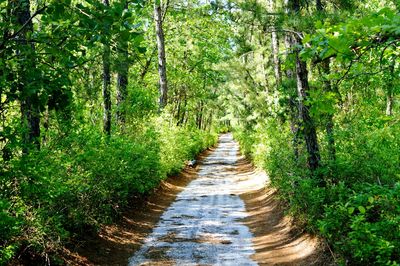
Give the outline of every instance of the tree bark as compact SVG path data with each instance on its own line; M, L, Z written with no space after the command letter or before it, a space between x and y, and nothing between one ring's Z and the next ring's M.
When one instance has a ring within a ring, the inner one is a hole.
M197 107L198 112L196 114L196 124L198 128L199 129L201 130L202 129L203 115L203 107L204 109L203 101L200 101L198 105L198 109Z
M108 36L105 36L107 41L103 45L103 53L102 57L103 63L103 86L102 90L103 100L103 130L106 135L111 136L111 114L112 116L111 107L112 103L111 102L111 72L110 59L111 51ZM103 0L103 4L107 7L109 7L109 0ZM105 30L105 34L109 34L110 30L108 26Z
M328 143L328 151L329 159L333 161L336 159L336 152L334 134L334 129L333 114L330 113L326 115L326 125L325 123L326 132ZM330 63L329 59L325 59L321 64L321 67L325 76L328 75L330 72ZM325 77L324 82L324 90L328 92L333 92L331 82Z
M311 171L315 170L319 167L320 159L319 146L317 136L316 128L314 122L309 113L309 109L304 103L309 96L308 95L309 87L307 66L306 62L301 59L299 55L299 50L298 46L301 45L301 40L298 35L294 35L291 39L291 46L294 50L296 57L296 75L297 85L298 103L299 113L302 123L302 131L306 144L308 155L307 162L308 160L308 165ZM299 0L292 0L288 2L288 12L293 13L293 15L300 15L300 4Z
M158 62L159 82L160 90L159 107L161 111L167 104L168 100L168 88L167 81L166 64L165 47L163 27L163 16L161 8L161 0L154 0L154 15L156 31L156 35L158 52Z
M308 79L308 74L306 62L301 59L299 55L299 51L297 49L296 54L296 73L297 85L299 113L302 120L302 124L303 132L304 137L308 154L308 165L312 171L316 170L319 166L320 158L319 147L316 130L313 119L310 116L308 107L304 103L308 97L309 86ZM295 43L294 47L295 47L302 42L295 36Z
M394 83L393 85L394 75L394 62L393 62L390 67L390 78L387 90L386 101L386 115L388 116L392 116L393 114L393 108L394 96L393 89Z
M121 57L120 59L121 61L119 65L117 77L117 111L116 115L117 121L120 125L124 124L126 120L126 107L125 103L127 96L128 76L129 72L128 43L124 41L119 42L121 52L120 53ZM125 8L126 9L129 7L126 1Z
M20 55L19 76L18 84L17 86L20 92L21 118L24 131L23 136L24 147L23 150L25 154L29 152L30 148L33 147L40 149L40 104L37 84L32 80L36 67L35 48L34 44L28 42L29 36L33 31L33 24L31 19L30 6L30 0L15 0L9 2L14 12L14 17L17 25L23 28L16 37L20 39L20 48L17 53Z
M317 11L323 11L324 9L323 5L321 0L316 0L316 7Z
M292 83L295 84L294 74L294 70L288 67L285 72L286 77L288 81L287 83L290 88L294 92L290 91L289 94L290 94L289 99L290 121L290 129L293 137L292 141L293 149L293 153L296 161L298 161L299 155L299 133L300 123L298 107L296 99L293 95L297 94L297 90L294 85L292 89ZM287 59L292 51L292 37L290 33L287 33L284 38L286 51L286 57ZM288 15L290 12L288 0L285 0L285 13Z
M277 89L278 89L281 83L282 78L280 62L279 53L279 41L277 33L276 28L275 22L273 22L274 26L272 28L271 37L271 41L273 60L274 64L275 84ZM274 13L276 8L275 0L269 0L270 7L271 13Z
M393 95L392 88L388 88L386 108L386 115L388 116L392 116L393 114Z
M129 66L127 62L122 62L120 67L123 68L119 70L117 77L117 120L120 125L124 124L126 120L126 107L125 102L127 97L128 75L129 70Z

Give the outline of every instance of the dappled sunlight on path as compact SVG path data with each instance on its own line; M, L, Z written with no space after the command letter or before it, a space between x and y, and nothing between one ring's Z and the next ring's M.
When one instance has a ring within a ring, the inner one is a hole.
M239 197L235 169L237 160L238 146L232 139L232 135L224 135L220 140L219 146L211 155L206 158L200 167L199 177L188 185L177 197L175 201L161 217L160 221L152 233L146 240L143 246L130 260L130 265L154 264L160 262L170 262L182 265L212 264L217 265L257 265L249 258L255 252L251 242L252 236L247 226L243 225L240 221L247 216L243 200Z

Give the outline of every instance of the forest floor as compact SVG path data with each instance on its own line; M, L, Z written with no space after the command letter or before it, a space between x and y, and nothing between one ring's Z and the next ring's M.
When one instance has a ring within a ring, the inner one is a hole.
M120 223L103 227L98 237L88 236L82 244L77 243L69 249L65 249L64 258L68 265L216 265L328 265L332 264L330 257L319 240L299 230L290 218L284 215L284 205L277 199L275 190L266 185L268 178L264 173L255 169L239 152L239 147L230 134L221 135L218 147L206 151L199 156L196 168L187 167L180 175L167 179L148 199L137 202L124 215Z

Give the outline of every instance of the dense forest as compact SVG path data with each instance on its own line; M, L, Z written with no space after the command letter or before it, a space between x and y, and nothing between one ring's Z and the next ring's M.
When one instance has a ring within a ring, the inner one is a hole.
M400 81L400 2L396 0L231 0L154 0L0 0L0 261L0 266L21 260L55 264L63 264L57 255L64 246L88 231L96 232L103 224L112 223L132 204L132 199L150 193L166 177L177 173L200 152L216 143L218 133L232 131L244 154L265 171L291 214L303 229L324 239L339 265L398 265L400 261Z

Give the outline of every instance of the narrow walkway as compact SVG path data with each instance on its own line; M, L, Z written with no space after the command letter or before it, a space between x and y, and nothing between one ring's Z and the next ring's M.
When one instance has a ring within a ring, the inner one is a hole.
M215 151L206 158L200 166L199 177L191 182L177 197L175 201L164 213L152 233L148 236L140 249L130 258L129 265L245 265L258 265L250 258L255 252L252 242L253 235L248 227L241 222L247 217L244 201L238 195L243 192L243 186L255 185L248 182L240 182L236 164L238 160L239 146L233 139L231 134L221 135L219 145ZM266 183L266 175L260 175L257 179L250 182L256 182L260 188Z

